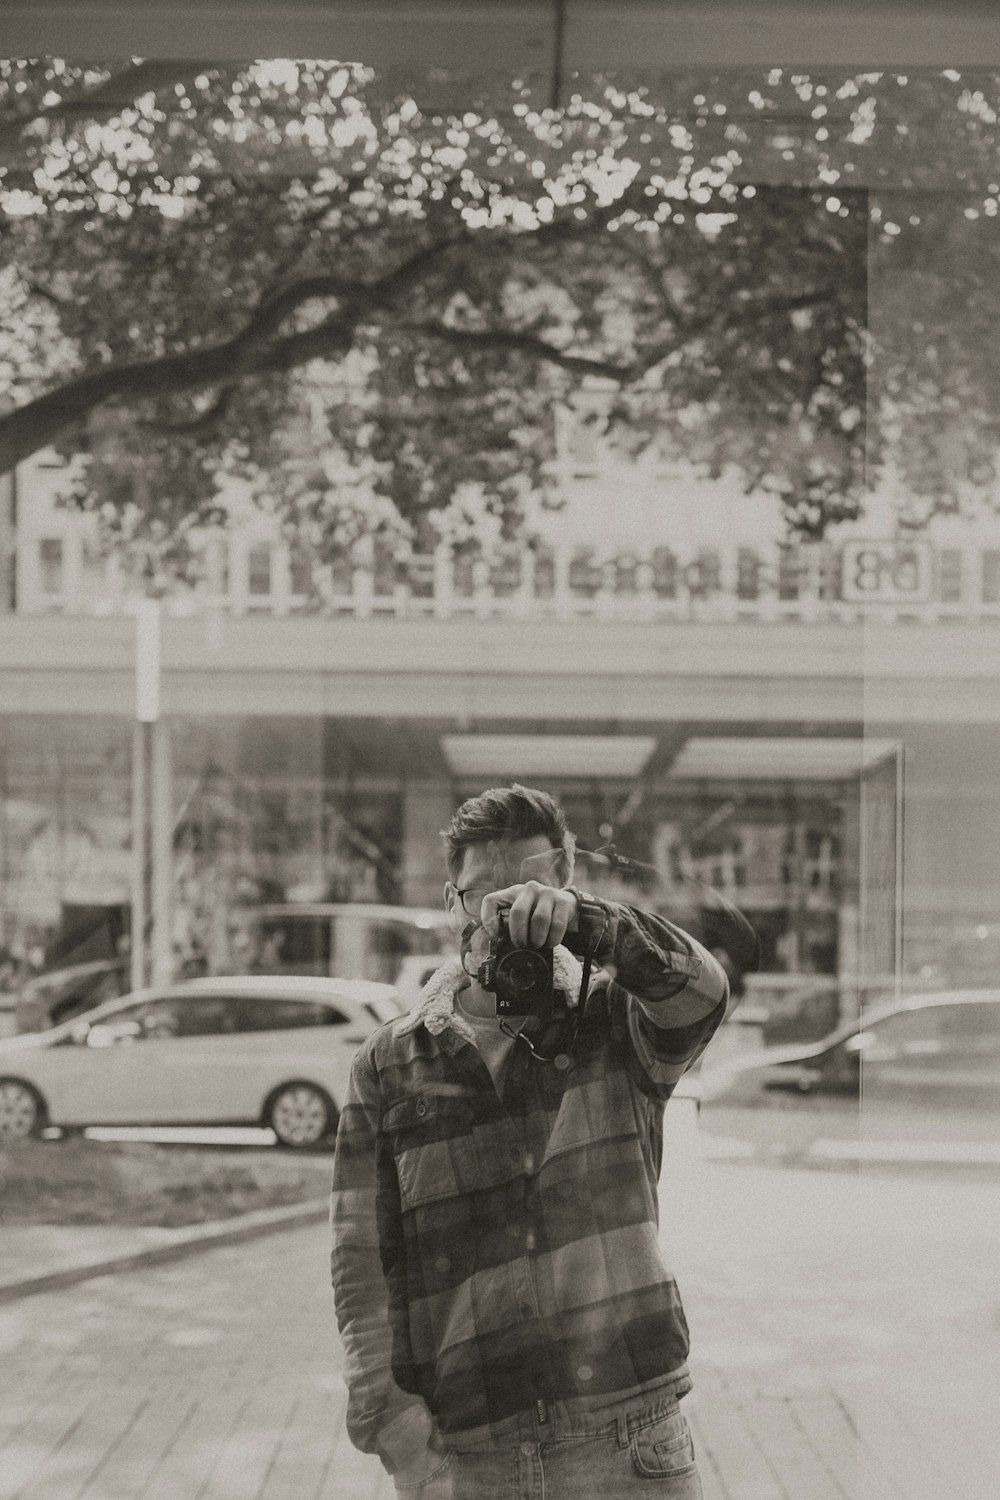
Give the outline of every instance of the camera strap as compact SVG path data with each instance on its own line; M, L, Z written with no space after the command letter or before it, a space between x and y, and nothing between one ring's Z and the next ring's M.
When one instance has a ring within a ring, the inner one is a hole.
M582 962L581 983L576 1007L578 1018L583 1014L589 992L593 955L589 950L582 955Z

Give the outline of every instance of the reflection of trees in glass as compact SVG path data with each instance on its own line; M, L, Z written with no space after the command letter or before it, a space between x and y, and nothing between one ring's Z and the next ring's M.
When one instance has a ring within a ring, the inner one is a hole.
M183 801L175 829L175 945L179 962L189 970L219 971L254 968L268 956L260 951L262 935L251 919L253 908L268 902L311 900L394 902L399 898L400 798L392 793L353 792L349 797L337 796L317 779L243 778L210 761Z
M465 485L516 527L529 489L546 490L556 407L595 377L622 394L595 417L633 447L653 441L782 494L792 526L812 535L855 509L864 479L895 444L923 509L959 504L962 489L990 484L998 435L994 286L997 279L997 80L992 74L763 71L581 78L556 112L521 82L439 82L322 63L69 65L0 62L0 202L8 217L0 293L18 333L7 358L0 442L5 467L53 441L90 453L87 501L130 536L145 569L183 569L189 536L175 522L214 517L212 476L221 466L244 472L331 555L350 533L439 510ZM876 313L870 391L864 368L870 288ZM357 464L354 489L343 484L343 455ZM878 192L870 217L861 184Z
M129 898L131 870L129 804L128 732L118 722L82 717L36 716L25 714L4 719L0 762L0 939L21 954L38 944L38 953L57 933L67 904L120 908Z
M639 788L620 801L606 794L589 807L586 799L569 795L563 798L568 817L585 847L608 846L603 868L589 855L581 860L577 878L603 894L655 908L695 933L710 947L724 953L738 986L743 972L757 967L835 972L838 960L839 887L842 878L841 811L836 798L812 794L789 797L784 788L754 792L734 783L717 791ZM629 859L632 868L616 867L615 854Z
M326 829L325 852L325 899L333 901L366 901L396 903L400 900L401 877L401 797L392 793L378 794L354 791L348 795L340 795L327 790L324 808Z
M236 69L137 65L121 69L4 63L7 167L0 189L10 218L5 296L22 332L8 374L10 410L0 421L0 440L7 465L55 440L90 454L87 500L149 553L145 566L182 567L186 532L173 523L214 516L211 475L221 466L245 472L330 551L373 515L388 528L394 508L410 521L448 505L464 485L516 527L529 489L546 490L556 408L593 377L626 394L597 416L631 444L670 441L711 469L734 463L750 485L775 485L805 529L854 506L863 447L866 205L845 177L834 198L818 171L830 153L809 134L797 176L772 138L772 115L811 119L800 87L776 81L777 104L764 97L765 78L637 81L582 80L563 112L543 111L526 85L463 86L462 116L419 102L429 91L334 64L265 63ZM338 445L359 469L353 501L327 459ZM848 94L826 111L843 134L853 107ZM759 147L764 156L750 184L743 163Z
M176 818L174 837L174 946L178 964L184 972L224 971L250 958L234 925L234 912L244 905L260 901L260 886L254 860L248 815L241 809L237 783L218 765L210 762L185 796Z

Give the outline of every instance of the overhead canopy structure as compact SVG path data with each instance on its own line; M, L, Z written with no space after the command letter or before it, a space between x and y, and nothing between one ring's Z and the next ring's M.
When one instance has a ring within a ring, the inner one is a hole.
M320 57L367 63L375 67L403 66L480 71L517 70L559 78L576 70L775 65L893 65L920 66L1000 65L1000 10L991 0L766 0L4 0L0 48L5 56L142 57L237 59L268 56Z
M641 773L656 748L657 740L652 735L546 734L531 733L511 734L468 733L443 735L441 745L447 765L454 775L478 777L509 776L580 776L592 779L599 776L634 777Z
M820 736L695 736L688 739L673 762L670 773L674 778L762 780L848 780L887 755L895 748L895 742L876 738L869 739Z

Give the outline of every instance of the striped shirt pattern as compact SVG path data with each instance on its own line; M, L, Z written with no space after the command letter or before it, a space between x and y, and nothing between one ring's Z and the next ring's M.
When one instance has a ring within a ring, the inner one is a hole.
M356 1056L338 1133L332 1200L332 1268L337 1315L345 1349L349 1436L362 1451L377 1452L392 1471L436 1434L443 1445L464 1450L542 1436L561 1420L655 1392L688 1390L688 1331L676 1283L660 1259L657 1196L664 1104L725 1015L728 987L722 968L695 940L668 921L625 906L603 902L608 917L595 977L571 1055L546 1064L515 1043L500 1096L476 1048L457 1025L432 1030L413 1014L388 1023L367 1040Z

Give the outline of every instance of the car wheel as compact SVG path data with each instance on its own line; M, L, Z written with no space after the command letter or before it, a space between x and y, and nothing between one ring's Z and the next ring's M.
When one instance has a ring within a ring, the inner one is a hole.
M39 1135L46 1123L46 1110L41 1096L29 1085L17 1078L0 1079L0 1141L13 1141Z
M316 1147L329 1138L337 1124L337 1111L331 1099L321 1088L307 1082L294 1082L281 1086L271 1097L264 1117L281 1145L298 1149Z

